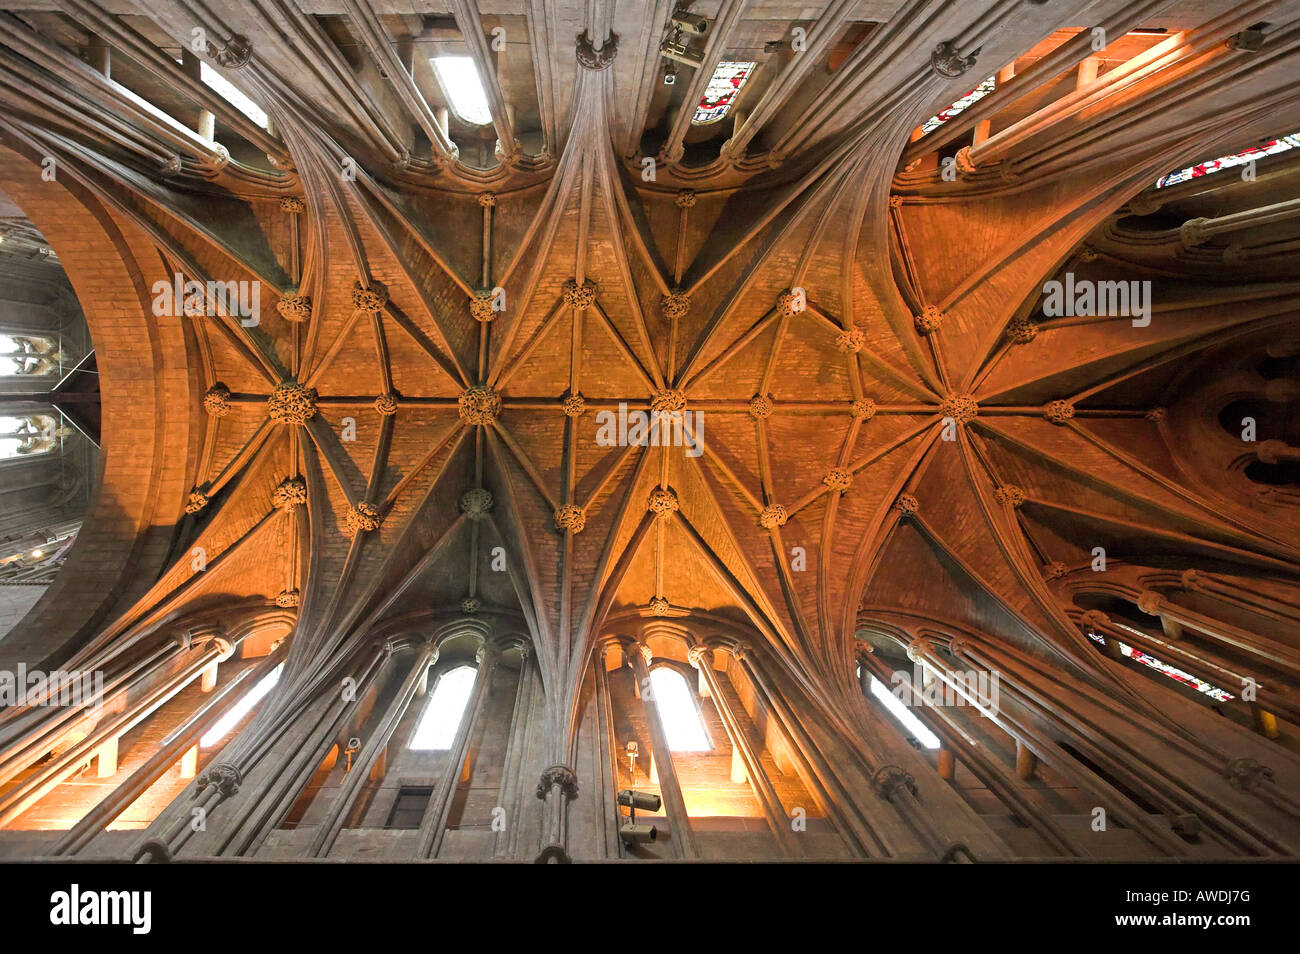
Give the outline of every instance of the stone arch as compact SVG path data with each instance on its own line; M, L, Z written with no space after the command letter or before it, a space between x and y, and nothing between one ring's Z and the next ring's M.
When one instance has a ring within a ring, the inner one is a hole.
M194 372L188 369L185 326L150 321L149 287L163 276L161 258L139 230L119 219L67 170L53 182L42 181L40 155L8 138L0 147L1 185L55 248L83 309L96 351L104 420L99 481L83 525L64 570L0 649L0 661L41 658L47 667L64 659L100 627L141 597L167 560L182 512L189 461L195 452L190 409L197 398ZM172 452L169 462L163 461L166 447Z

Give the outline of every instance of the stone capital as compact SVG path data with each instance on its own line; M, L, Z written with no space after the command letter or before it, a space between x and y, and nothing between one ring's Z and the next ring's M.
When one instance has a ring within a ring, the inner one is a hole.
M901 791L905 789L915 796L918 792L914 776L897 765L886 765L879 768L872 778L872 789L882 799L890 801Z
M692 666L698 669L704 667L712 666L713 658L713 651L711 647L704 645L698 645L688 648L688 660Z
M234 766L229 763L219 762L207 767L197 780L196 794L201 793L211 785L219 792L223 798L230 797L238 792L242 783L242 773Z
M214 53L214 57L219 65L227 69L239 69L247 65L252 55L252 43L247 37L239 34L233 34L224 47Z
M1093 609L1085 612L1079 617L1079 623L1083 627L1094 631L1108 627L1111 621L1108 615L1102 611Z
M570 800L576 797L579 791L578 779L575 771L567 766L557 764L549 767L541 773L536 791L536 797L543 800L547 798L553 789L558 788L559 792Z
M476 650L475 661L481 670L489 670L494 667L500 659L501 648L494 640L487 640Z
M1143 590L1137 597L1136 604L1139 610L1148 615L1155 616L1160 615L1166 599L1159 593L1153 590Z
M1274 780L1274 770L1252 758L1245 757L1234 759L1227 763L1224 770L1224 776L1233 787L1243 791L1253 791L1262 784Z
M955 78L963 75L975 65L977 56L980 51L978 48L965 56L953 41L943 41L936 46L931 54L931 67L935 73L946 78Z
M1206 233L1206 227L1211 220L1201 217L1186 220L1180 227L1179 232L1180 241L1187 250L1206 243L1209 237Z
M918 637L912 641L907 648L907 656L910 661L917 662L923 661L927 654L933 655L935 651L935 646L932 640L927 637Z
M617 55L619 36L611 31L609 36L605 39L600 49L596 49L588 31L584 30L577 38L576 47L576 55L579 65L584 69L591 71L601 71L607 69L612 63Z

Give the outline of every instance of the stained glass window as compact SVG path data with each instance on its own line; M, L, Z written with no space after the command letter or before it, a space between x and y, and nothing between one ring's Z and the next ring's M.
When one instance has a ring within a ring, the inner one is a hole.
M921 127L923 135L927 134L961 113L994 90L996 83L996 76L991 76L974 89L923 123Z
M200 80L216 92L257 125L264 129L268 128L268 117L265 111L248 96L231 83L219 72L213 68L206 62L201 62Z
M650 672L651 692L671 751L709 751L712 747L701 721L698 709L684 677L675 670L664 666L659 666Z
M444 751L451 748L471 695L477 672L474 667L466 665L444 672L438 679L430 700L426 706L410 742L410 749Z
M473 60L470 56L438 56L430 59L430 63L452 111L464 122L474 125L486 125L493 122L487 96Z
M1300 147L1300 132L1271 140L1238 153L1207 161L1172 172L1159 179L1156 184L1156 188L1160 188L1172 186L1226 169L1244 165L1254 160Z
M888 687L873 675L870 679L870 692L909 733L927 749L940 749L940 741L910 710L905 704L892 693Z
M1232 701L1234 696L1208 682L1184 671L1120 640L1115 641L1122 655L1190 687L1220 702ZM1089 630L1089 638L1104 646L1107 639Z
M718 64L695 111L692 121L695 125L708 124L722 119L731 109L739 92L754 71L756 62L724 61Z

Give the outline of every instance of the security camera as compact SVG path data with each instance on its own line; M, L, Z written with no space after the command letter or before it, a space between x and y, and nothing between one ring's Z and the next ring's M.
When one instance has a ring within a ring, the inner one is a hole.
M661 806L661 799L658 795L630 790L621 790L616 797L619 805L645 811L658 812Z
M674 85L677 77L677 71L676 66L670 63L665 69L663 77L663 81L664 85Z
M672 16L672 24L677 30L696 36L703 36L707 33L709 26L709 21L702 16L677 9Z
M635 824L629 822L621 827L620 836L626 845L642 844L655 841L657 837L657 829L654 825Z

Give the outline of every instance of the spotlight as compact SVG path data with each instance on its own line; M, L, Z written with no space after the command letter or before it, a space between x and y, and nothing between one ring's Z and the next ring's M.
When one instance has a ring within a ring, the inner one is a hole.
M661 799L658 795L630 790L619 790L616 800L618 805L628 807L629 811L626 821L620 825L619 832L625 846L630 847L655 841L657 837L657 829L654 825L637 824L635 816L638 808L647 811L658 811L661 805Z
M622 806L654 812L658 811L661 806L661 799L658 795L630 790L621 790L617 796L617 803Z
M620 835L625 844L629 846L656 841L657 836L657 828L652 825L636 824L629 822L621 827Z
M704 36L709 30L709 21L701 15L690 13L679 9L674 12L671 19L673 25L676 30L696 36Z

